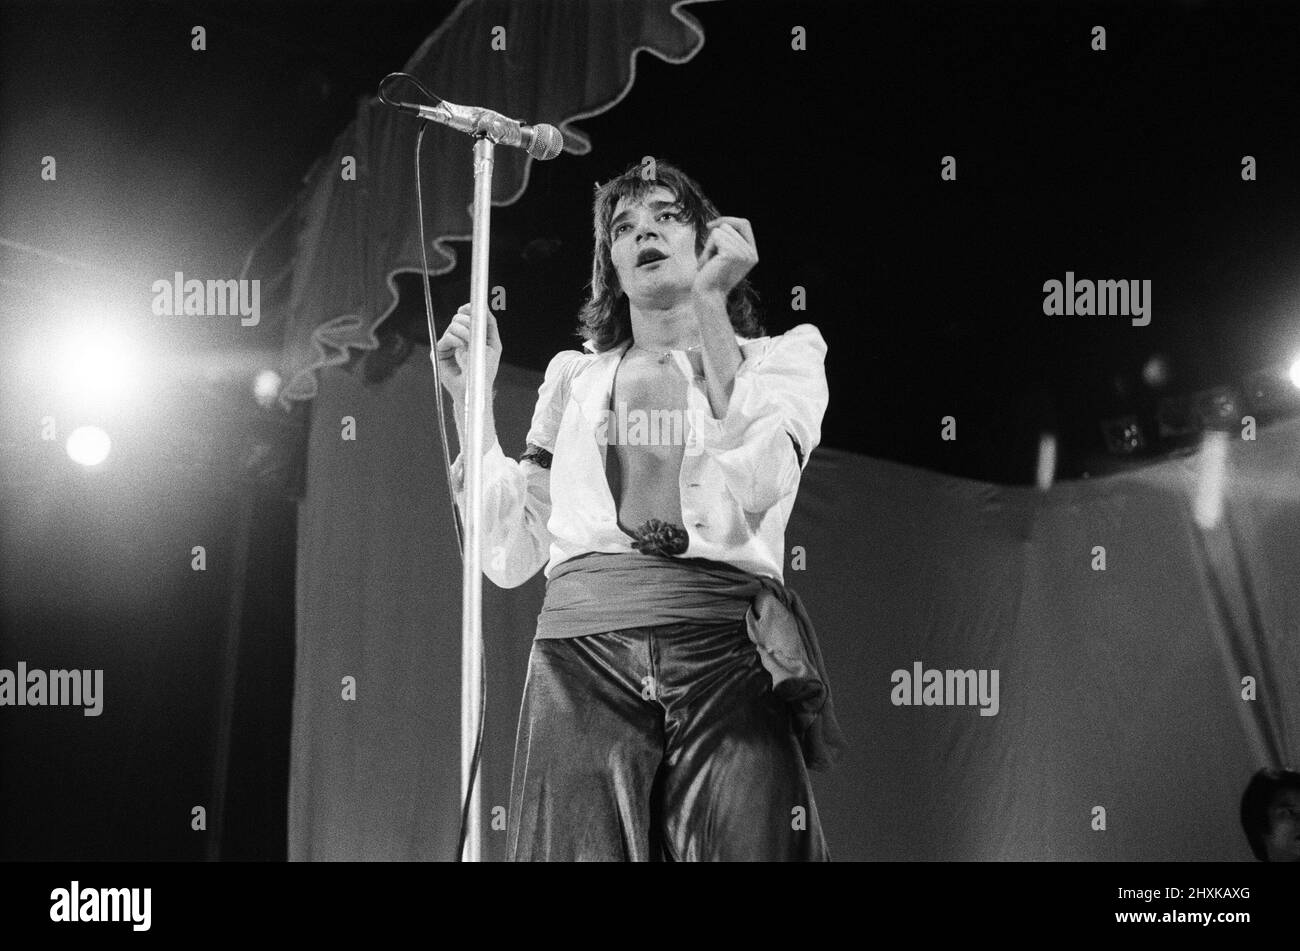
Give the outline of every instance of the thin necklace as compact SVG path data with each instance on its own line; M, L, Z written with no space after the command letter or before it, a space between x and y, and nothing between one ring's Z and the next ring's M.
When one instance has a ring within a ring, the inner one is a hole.
M673 351L661 352L651 350L633 342L632 347L641 349L658 357L658 363L662 365L666 363L669 357ZM684 349L688 352L699 349L699 345Z

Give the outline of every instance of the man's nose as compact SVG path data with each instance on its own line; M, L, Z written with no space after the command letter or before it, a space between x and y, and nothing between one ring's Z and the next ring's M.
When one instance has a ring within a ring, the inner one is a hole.
M652 220L639 225L637 229L637 240L638 242L647 237L658 237L659 233L655 222Z

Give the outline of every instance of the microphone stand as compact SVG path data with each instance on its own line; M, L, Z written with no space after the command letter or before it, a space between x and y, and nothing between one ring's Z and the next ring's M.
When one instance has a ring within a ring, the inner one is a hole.
M460 860L474 862L482 861L481 784L475 782L474 758L483 675L481 605L482 589L483 431L486 412L486 333L488 313L491 188L495 144L523 147L535 160L553 159L563 151L563 136L557 128L544 124L528 127L490 110L447 103L407 73L390 73L380 82L378 96L385 104L472 135L475 139L472 217L470 345L468 351L464 434L467 445L461 447L465 458L465 539L462 582L461 804L473 787L464 824L465 841ZM392 100L384 89L397 78L410 82L438 105L430 106ZM436 346L431 311L429 315L430 346ZM416 185L419 196L418 139ZM421 254L425 252L421 230Z
M465 519L466 539L462 586L461 741L461 802L473 784L473 794L468 813L463 862L482 862L481 784L474 782L473 757L477 736L477 719L481 701L482 653L482 627L481 608L482 586L483 432L486 412L486 340L490 235L491 186L494 163L494 141L485 134L475 136L471 280L471 315L466 407L466 496Z

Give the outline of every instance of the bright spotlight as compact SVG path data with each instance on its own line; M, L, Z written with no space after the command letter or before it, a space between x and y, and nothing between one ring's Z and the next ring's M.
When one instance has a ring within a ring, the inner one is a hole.
M126 393L135 375L135 356L122 337L105 332L89 332L72 337L60 355L59 364L60 382L67 393L95 402L117 399Z
M268 409L274 404L282 385L282 380L279 374L269 368L260 372L255 379L254 386L254 396L261 407Z
M102 463L111 450L111 440L105 431L95 426L82 426L72 432L67 441L67 451L70 458L83 466L92 467Z
M1293 385L1300 389L1300 357L1297 357L1292 363L1289 370L1289 378Z

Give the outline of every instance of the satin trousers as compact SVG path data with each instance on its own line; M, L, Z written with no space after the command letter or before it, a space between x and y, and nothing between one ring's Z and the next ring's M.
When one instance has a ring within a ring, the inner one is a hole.
M507 826L509 861L829 861L809 778L786 704L773 693L771 681L741 620L707 624L672 624L563 639L537 639L533 643L517 734Z

